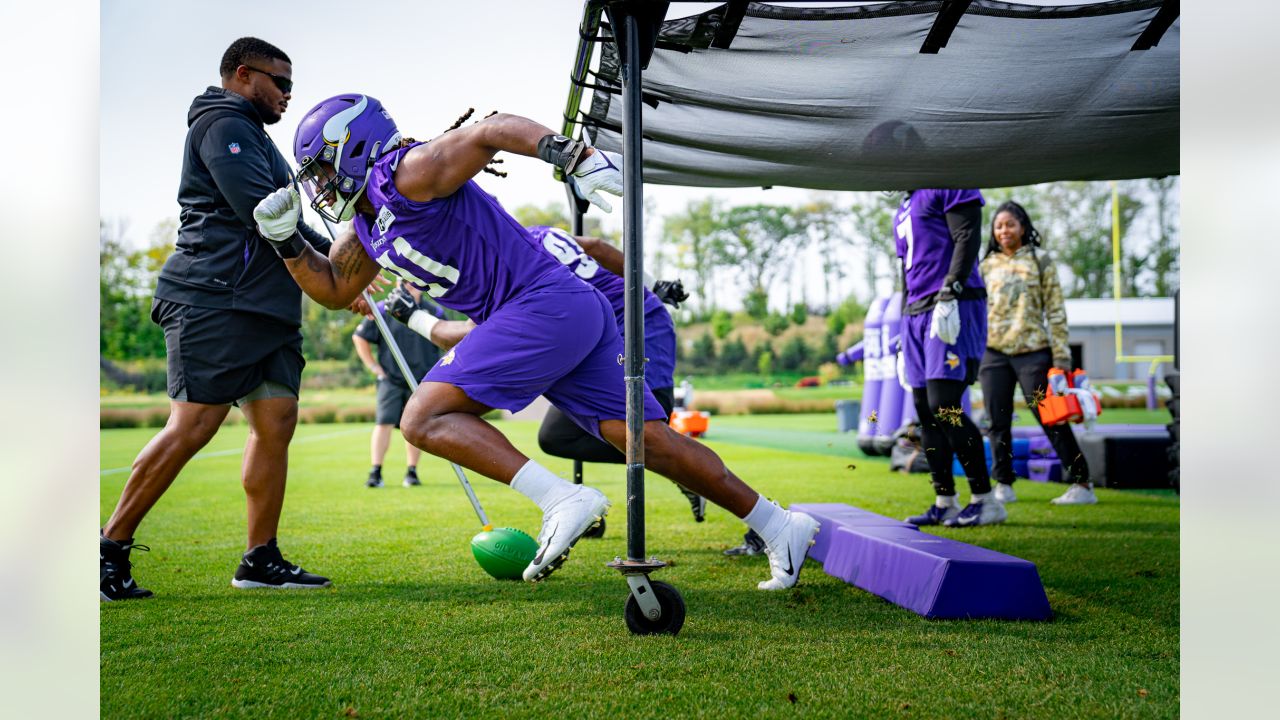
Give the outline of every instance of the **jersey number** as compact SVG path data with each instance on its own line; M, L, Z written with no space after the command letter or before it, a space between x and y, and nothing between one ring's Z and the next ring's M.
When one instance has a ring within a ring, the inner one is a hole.
M899 238L904 240L906 244L906 252L904 256L904 270L911 270L914 245L914 240L910 214L903 221L896 226L897 234Z
M426 283L406 269L401 267L393 261L389 252L382 253L376 259L379 264L415 286L425 285L425 291L432 299L445 295L459 279L459 273L457 269L439 262L415 250L403 238L397 237L391 243L400 256L430 274L448 281L451 286L446 286L435 283Z
M585 280L593 277L597 274L599 267L598 263L584 252L575 240L570 236L552 229L545 233L542 241L545 248L563 264L570 267L577 276Z

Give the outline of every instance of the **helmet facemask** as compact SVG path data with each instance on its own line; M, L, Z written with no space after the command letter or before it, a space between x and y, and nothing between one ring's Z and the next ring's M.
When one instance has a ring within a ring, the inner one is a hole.
M336 147L326 144L317 157L304 157L297 176L311 200L311 208L328 221L338 223L350 221L355 216L357 203L365 191L374 165L379 155L380 143L375 143L367 158L365 172L359 180L339 173L334 169L342 144Z

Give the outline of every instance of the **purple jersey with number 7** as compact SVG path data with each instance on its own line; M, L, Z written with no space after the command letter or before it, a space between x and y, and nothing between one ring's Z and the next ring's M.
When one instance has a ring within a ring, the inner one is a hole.
M546 226L534 226L527 229L535 241L541 244L542 248L571 270L573 274L602 292L612 306L620 335L624 334L625 282L623 278L600 267L596 261L584 252L572 235L562 229ZM676 338L674 324L668 311L656 295L646 289L644 293L645 355L648 361L645 368L646 383L653 388L673 387Z
M903 260L908 305L941 290L948 271L955 246L945 216L947 212L960 205L971 202L986 203L977 189L920 189L912 192L903 202L894 216L893 220L897 254ZM984 287L976 262L964 282L965 287Z

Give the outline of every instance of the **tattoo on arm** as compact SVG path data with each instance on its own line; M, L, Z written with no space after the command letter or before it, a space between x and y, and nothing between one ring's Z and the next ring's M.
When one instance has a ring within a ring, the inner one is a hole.
M349 279L356 276L363 264L364 250L360 243L348 241L339 245L331 261L335 277L343 279Z
M317 273L327 272L329 268L327 263L324 257L320 255L317 251L312 250L303 254L306 261L308 270Z

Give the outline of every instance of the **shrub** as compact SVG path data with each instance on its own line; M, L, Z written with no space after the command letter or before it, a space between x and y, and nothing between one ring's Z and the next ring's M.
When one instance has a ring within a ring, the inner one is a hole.
M803 326L809 314L807 306L803 303L796 303L793 307L790 313L789 318L792 323L797 326Z
M723 310L717 310L711 315L710 322L712 331L717 339L723 340L733 330L733 320L731 315L727 312Z
M800 335L794 335L785 343L779 353L777 367L782 371L799 370L810 359L812 352L810 348Z
M761 320L765 318L768 313L768 294L761 288L755 288L748 292L743 301L745 311L751 317L756 320Z
M750 359L745 343L738 338L724 342L720 352L720 362L722 369L726 371L751 370Z
M762 319L762 326L769 335L776 337L786 330L790 323L787 317L779 313L769 313Z
M716 358L716 349L714 339L709 331L705 331L694 343L690 350L690 356L689 360L696 366L700 366L706 368L713 368Z
M771 375L773 370L773 357L772 353L768 351L764 351L759 354L757 360L757 371L762 375Z

